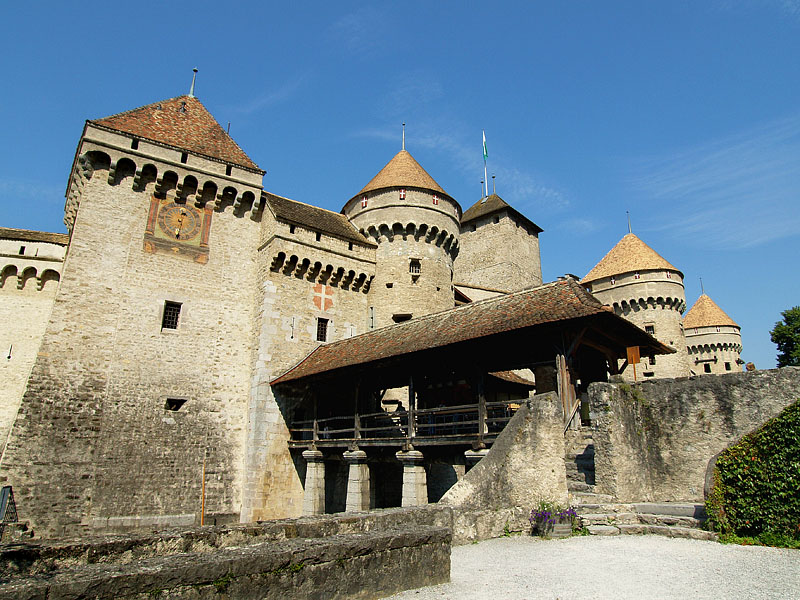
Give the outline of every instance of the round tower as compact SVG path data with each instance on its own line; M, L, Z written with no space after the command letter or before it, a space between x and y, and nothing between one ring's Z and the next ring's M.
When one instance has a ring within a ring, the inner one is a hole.
M380 327L422 315L454 307L453 276L453 262L458 252L461 206L443 190L404 148L357 194L346 203L341 211L361 233L377 243L375 276L370 287L370 327Z
M682 314L686 307L683 274L635 235L630 233L623 237L583 279L582 284L600 301L613 308L615 314L622 316L675 350L675 354L642 359L636 370L638 378L663 378L689 376L685 338L682 323ZM626 379L633 380L633 370L629 367L623 372Z
M706 294L702 294L685 316L684 325L689 364L692 374L719 374L729 372L740 371L742 346L740 326L735 322Z

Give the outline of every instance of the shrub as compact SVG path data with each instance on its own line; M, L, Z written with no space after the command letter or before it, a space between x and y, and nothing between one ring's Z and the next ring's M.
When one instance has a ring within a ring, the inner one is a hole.
M761 427L721 453L718 458L714 472L714 483L706 505L709 524L713 529L727 535L759 538L764 543L778 539L800 540L800 448L800 400Z

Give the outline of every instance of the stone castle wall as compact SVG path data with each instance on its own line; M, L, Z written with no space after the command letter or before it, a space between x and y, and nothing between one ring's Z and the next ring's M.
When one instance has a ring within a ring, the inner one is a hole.
M61 244L3 239L0 243L0 322L4 324L0 330L0 404L0 451L1 455L16 414L48 322L59 283L66 248Z
M141 191L133 190L133 176L109 185L109 169L87 170L92 176L81 183L72 241L52 313L2 464L3 476L14 486L18 509L40 535L63 535L106 525L109 518L137 516L141 520L173 516L175 523L197 518L200 511L203 463L206 469L206 514L226 517L239 514L252 341L248 334L257 286L255 262L251 250L257 243L260 224L228 207L213 212L207 265L182 256L143 252L143 241L154 182ZM161 331L162 312L166 300L182 303L178 329ZM167 398L186 401L179 411L167 410Z
M682 326L682 314L685 309L685 296L682 278L676 271L657 270L626 273L610 278L604 278L591 283L591 291L597 299L613 308L616 314L621 316L645 330L649 326L653 327L654 337L664 344L676 350L675 354L658 356L655 361L645 361L637 367L637 380L643 377L664 378L684 377L689 375L689 368L685 338ZM633 368L627 367L623 374L626 380L633 380Z
M596 492L613 495L619 502L703 502L704 485L709 462L720 452L779 413L786 407L800 399L800 367L786 367L781 369L672 380L648 381L637 385L596 383L590 384L589 393L594 429Z
M467 223L461 231L461 242L459 255L455 264L455 281L476 286L511 291L542 285L542 276L538 234L511 216L506 210Z

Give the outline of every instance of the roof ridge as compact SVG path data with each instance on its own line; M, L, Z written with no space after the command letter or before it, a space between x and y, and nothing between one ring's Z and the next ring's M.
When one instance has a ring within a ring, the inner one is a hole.
M90 119L87 121L94 123L107 119L123 116L140 110L149 108L156 105L177 100L184 97L191 97L187 94L183 94L181 95L161 100L150 103L124 111L96 119Z

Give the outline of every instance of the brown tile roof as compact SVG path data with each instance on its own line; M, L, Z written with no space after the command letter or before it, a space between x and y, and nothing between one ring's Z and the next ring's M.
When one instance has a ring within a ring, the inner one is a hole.
M297 365L270 383L276 384L348 367L485 337L533 326L602 314L620 326L634 331L664 353L673 352L605 307L571 277L552 283L468 304L441 312L427 315L318 347Z
M19 229L0 227L0 239L6 239L36 242L44 242L62 245L67 245L69 242L69 235L62 233L56 233Z
M363 236L348 220L343 214L330 211L270 193L265 193L268 205L277 218L304 226L314 230L331 234L340 238L355 241L363 245L374 246L376 245Z
M684 318L684 329L714 326L733 326L739 328L739 325L735 322L706 294L702 294L688 312Z
M536 387L534 382L522 377L513 371L499 371L488 373L491 375L499 379L531 387Z
M407 150L402 150L397 154L378 173L354 198L362 194L380 189L398 187L419 188L434 191L449 196L411 155Z
M481 199L464 212L461 221L462 225L468 222L503 210L507 210L523 220L535 229L537 233L543 231L540 227L516 210L495 193L489 196Z
M253 162L220 125L196 97L185 95L151 104L104 118L91 121L91 123L164 144L176 147L193 153L210 157L263 173L261 169Z
M683 276L682 272L662 257L634 234L630 233L623 237L580 282L587 283L600 279L622 274L643 270L669 270L677 272Z

